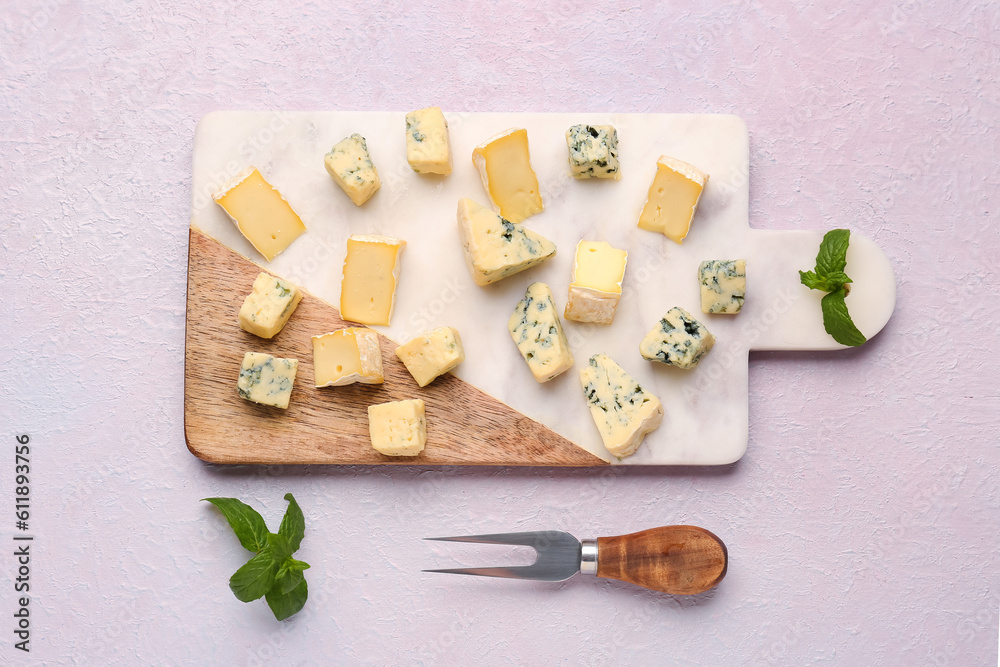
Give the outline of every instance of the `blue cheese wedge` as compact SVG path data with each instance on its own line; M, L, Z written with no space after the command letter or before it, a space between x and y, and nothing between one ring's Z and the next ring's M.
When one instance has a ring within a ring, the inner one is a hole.
M513 223L474 201L466 198L459 201L457 215L460 234L467 265L473 279L477 285L484 286L530 268L555 255L557 246L542 236Z
M369 428L371 442L374 448L385 456L415 456L422 452L426 443L426 422L424 401L420 399L404 400L368 406Z
M607 355L597 354L590 358L588 365L581 370L580 379L593 418L607 450L616 457L622 458L633 454L641 444L645 436L660 426L663 416L662 406L658 398L643 389L635 380Z
M645 336L640 345L640 354L647 360L660 362L684 369L694 368L706 353L710 351L715 341L714 337L703 324L696 320L686 311L678 306L670 309L653 329Z
M575 179L620 179L620 165L618 157L618 139L616 129L610 125L593 125L580 124L571 126L567 131L566 136L571 172Z
M295 359L273 357L265 353L247 352L244 357L237 383L237 388L239 396L251 402L284 409L288 406L299 362Z
M703 312L707 314L735 314L741 311L745 298L746 286L746 263L744 259L735 260L709 260L701 262L699 269L699 280L701 288L701 307Z
M405 366L420 387L426 386L439 376L452 370L466 358L458 331L451 327L440 327L432 331L418 336L395 349L395 353Z
M355 133L337 143L324 157L325 168L332 178L350 198L355 205L362 206L380 187L381 183L376 169L370 157L365 139L359 134Z
M574 362L566 337L561 324L551 289L545 283L537 282L528 286L525 296L517 305L508 322L508 327L512 337L535 379L540 383L548 381L571 368Z
M269 339L278 334L287 322L302 298L302 292L298 287L282 279L261 272L254 281L251 293L245 298L238 315L239 326L246 331L262 338Z
M406 118L406 142L408 163L414 172L447 175L452 172L452 160L447 121L439 107L431 107L407 113Z

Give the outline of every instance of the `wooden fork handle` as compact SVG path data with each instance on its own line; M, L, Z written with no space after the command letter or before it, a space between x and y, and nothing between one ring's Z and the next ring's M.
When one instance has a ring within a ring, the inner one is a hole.
M724 543L713 533L696 526L676 525L651 529L621 536L597 538L597 576L621 580L650 589L676 595L687 595L701 593L717 585L726 575L728 564L728 552Z

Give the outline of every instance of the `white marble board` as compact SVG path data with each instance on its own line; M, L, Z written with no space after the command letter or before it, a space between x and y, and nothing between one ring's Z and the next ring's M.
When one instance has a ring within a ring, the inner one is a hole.
M812 268L823 232L754 230L748 226L749 158L747 127L739 117L724 115L568 113L447 113L455 170L448 177L416 175L405 161L405 112L277 112L221 111L208 114L198 124L194 143L192 225L273 273L291 280L332 304L338 304L346 239L352 234L382 234L406 240L393 324L375 329L400 343L430 328L449 324L460 331L468 357L455 374L603 459L618 463L604 448L579 385L578 371L593 353L607 353L664 403L665 421L623 465L713 465L734 462L745 453L748 441L748 350L840 350L823 329L819 301L822 294L799 285L798 270ZM473 147L508 127L527 127L533 167L539 180L546 210L522 223L556 243L557 256L537 267L487 287L477 287L467 273L457 232L456 207L462 196L489 203L471 159ZM536 384L507 332L506 321L529 283L542 280L551 286L562 309L571 277L575 245L581 238L606 241L630 253L617 317L611 326L564 322L577 367L546 384ZM271 263L258 254L210 197L216 189L248 165L255 165L300 215L309 230ZM691 230L682 245L636 227L636 222L661 153L689 162L711 174ZM872 241L853 232L846 271L855 281L847 304L861 331L870 337L885 325L895 305L895 277L886 256ZM690 373L645 360L638 353L639 342L669 308L678 304L702 320L718 339L713 351ZM569 176L565 130L574 123L611 124L618 128L622 179L578 181ZM365 136L383 186L366 205L356 208L325 171L322 158L334 143L355 131ZM702 259L747 259L747 299L739 315L701 315L697 274Z

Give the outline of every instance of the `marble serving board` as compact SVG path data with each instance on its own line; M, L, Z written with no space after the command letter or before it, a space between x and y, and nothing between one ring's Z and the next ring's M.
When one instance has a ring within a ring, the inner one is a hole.
M414 174L405 160L405 112L211 112L199 122L194 141L192 227L272 273L295 282L323 301L337 305L347 238L353 234L381 234L406 240L392 326L373 328L400 343L424 331L448 324L461 332L467 359L453 374L593 455L594 461L638 465L722 465L740 459L748 444L748 354L750 350L834 350L842 348L824 332L819 301L822 294L799 285L798 269L812 269L823 232L754 230L749 227L749 148L747 127L739 117L724 115L573 113L446 113L454 157L454 173L445 177ZM475 285L466 268L457 231L456 204L464 196L489 204L471 157L474 146L510 127L525 127L546 210L521 223L555 242L558 255L541 265L484 288ZM535 382L507 332L507 319L529 283L542 280L552 287L560 309L564 306L578 240L604 240L629 252L622 296L613 325L564 323L577 366L544 385ZM580 388L579 369L598 352L607 353L664 403L664 422L632 456L620 462L607 454ZM258 254L210 197L213 192L248 165L256 166L300 215L309 230L271 263ZM659 157L664 154L686 161L711 174L690 233L682 245L635 226ZM895 305L895 276L886 256L871 240L853 233L846 270L855 281L847 303L859 328L870 338L888 321ZM704 322L717 338L715 347L692 372L642 360L638 342L671 306L682 306ZM577 181L569 175L565 130L575 123L612 124L618 129L622 179ZM323 156L334 143L355 131L365 136L383 187L363 207L356 207L324 171ZM703 259L747 259L747 299L737 316L701 314L696 267ZM233 395L242 350L233 350ZM285 463L323 461L290 453ZM450 432L448 445L460 449L462 432ZM235 311L218 314L235 328ZM247 293L250 284L231 285L235 294ZM186 394L186 413L200 396ZM244 462L260 461L249 453Z

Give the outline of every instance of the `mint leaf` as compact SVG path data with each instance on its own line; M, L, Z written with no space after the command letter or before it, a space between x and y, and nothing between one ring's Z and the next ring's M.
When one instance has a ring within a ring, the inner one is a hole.
M296 587L298 583L303 577L303 571L311 567L306 563L289 558L283 563L276 578L275 583L272 589L281 594L287 593Z
M267 543L266 539L268 532L265 522L258 512L238 499L230 498L215 497L202 499L215 505L223 514L234 531L242 546L252 552L259 552Z
M282 593L275 589L271 589L265 596L267 602L277 620L285 620L302 609L306 601L308 593L308 589L306 581L303 577L295 588L285 593Z
M850 316L845 302L846 292L842 287L836 291L830 293L823 297L821 303L823 315L824 327L829 334L840 344L850 346L859 346L866 342L866 337L858 330Z
M303 514L291 493L284 496L289 503L277 533L270 533L262 517L253 508L234 498L204 498L221 510L243 546L257 553L233 574L228 584L238 600L248 602L264 597L277 620L283 620L301 610L307 600L308 590L303 571L310 568L309 564L290 557L298 549L304 536L305 524Z
M296 501L291 493L287 493L284 497L289 503L279 529L278 533L286 537L290 543L291 552L297 551L304 535L305 524L303 514Z
M825 285L825 280L812 271L803 271L799 270L800 278L800 282L811 289L823 290L823 285Z
M276 563L280 564L290 557L293 551L287 538L281 534L269 533L267 536L267 548L271 553Z
M801 283L809 288L827 292L821 302L825 330L839 343L850 346L857 346L867 342L865 336L858 330L850 316L845 301L852 280L844 271L846 264L846 256L849 245L850 231L845 229L835 229L825 234L817 254L815 271L799 271Z
M267 547L253 557L233 574L229 581L229 585L235 596L242 602L248 602L258 599L266 594L273 586L280 561L275 559L269 549Z
M816 273L827 276L837 272L843 272L846 266L846 255L850 238L850 230L844 229L835 229L827 233L822 240L816 260Z
M276 581L281 579L288 574L303 571L310 568L309 564L303 561L299 561L289 556L281 565L276 575Z

